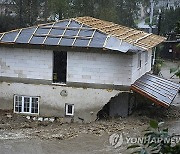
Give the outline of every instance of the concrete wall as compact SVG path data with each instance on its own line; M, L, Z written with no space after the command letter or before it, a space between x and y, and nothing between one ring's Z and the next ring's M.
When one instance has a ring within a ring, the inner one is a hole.
M121 91L115 90L84 88L79 88L53 85L39 84L26 84L8 81L10 82L0 82L0 109L13 109L13 95L40 96L40 115L45 116L57 116L64 117L65 107L65 103L75 104L75 121L79 117L88 121L92 121L96 119L96 114L109 100ZM142 66L139 70L137 67L137 54L109 53L94 53L87 49L87 52L68 52L67 67L67 82L91 83L98 84L125 85L129 86L138 78L147 71L150 71L151 56L151 52L149 52L148 64L144 65L145 57L143 52L142 57ZM9 77L22 79L36 79L52 81L53 61L53 52L50 50L29 49L9 48L0 48L0 77ZM66 90L68 92L68 96L61 96L60 94L62 90Z
M0 76L8 77L25 78L37 79L52 80L52 51L43 50L37 49L31 49L11 48L2 48L1 46L0 51Z
M132 69L132 78L131 83L133 83L144 74L147 72L149 72L151 69L151 65L152 51L150 50L151 51L146 51L141 53L141 68L138 68L138 54L134 54L133 56L132 65L133 66ZM148 52L148 59L147 64L145 61L145 52Z
M93 89L89 88L85 89L81 88L66 87L60 86L38 85L32 84L14 83L0 82L0 108L3 109L13 109L13 95L15 94L19 95L32 96L40 96L40 116L48 116L52 117L53 116L64 117L65 113L65 103L75 104L75 111L74 115L75 117L75 121L78 121L78 117L83 118L86 122L90 121L94 121L96 119L96 115L101 108L109 101L111 97L113 97L121 91L115 90L111 90ZM61 96L60 94L62 90L66 90L68 94L67 96Z
M67 67L67 82L86 83L101 84L118 85L122 85L129 86L137 79L142 75L151 69L151 51L148 52L148 62L149 63L145 64L145 52L143 52L141 56L142 60L142 67L137 69L138 59L138 54L108 53L94 53L90 51L92 50L87 50L87 52L68 52ZM40 79L52 81L53 67L53 51L49 50L32 49L10 48L4 48L0 47L0 76L5 77L10 77L30 79Z
M132 62L132 55L119 53L114 54L106 53L100 53L80 52L68 52L68 77L67 81L70 82L77 82L90 83L103 84L124 85L129 85L131 84L131 80Z

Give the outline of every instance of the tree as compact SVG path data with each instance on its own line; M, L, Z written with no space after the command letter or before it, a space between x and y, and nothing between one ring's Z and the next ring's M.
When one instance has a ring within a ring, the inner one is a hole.
M95 4L96 8L95 17L100 19L110 21L117 22L117 14L115 6L116 6L116 0L97 0Z
M132 27L135 27L135 23L134 20L136 19L138 10L138 3L136 3L140 0L136 0L132 2L132 0L88 0L90 1L84 0L72 0L71 3L71 5L73 9L73 17L80 16L90 16L104 20L110 21L124 25Z
M176 24L179 20L179 17L178 19L180 12L180 8L176 8L175 11L172 7L170 10L163 10L162 17L162 25L164 26L161 26L161 34L166 34L172 32L176 31L175 30Z
M18 28L17 18L15 17L2 15L0 17L0 32L3 32Z
M70 5L70 0L48 0L48 5L50 12L50 14L52 14L57 18L60 20L64 18L70 17L69 16L69 8L71 4Z
M180 34L180 20L176 23L175 32L176 34Z
M19 27L25 27L34 25L36 23L38 15L39 15L39 12L40 0L35 0L37 1L31 0L14 0L15 5L15 9L14 9L16 13L19 20Z
M72 0L70 4L71 4L71 9L72 7L73 12L72 16L76 17L79 16L95 16L95 10L96 4L96 0L87 0L89 1L85 0Z
M133 0L135 1L129 0L116 0L116 5L117 19L117 23L127 26L131 27L135 27L135 20L137 19L139 7L138 4L138 0Z

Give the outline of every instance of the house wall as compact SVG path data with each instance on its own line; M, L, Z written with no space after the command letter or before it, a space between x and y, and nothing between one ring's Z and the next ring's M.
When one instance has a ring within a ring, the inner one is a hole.
M152 52L150 50L148 53L148 62L149 63L145 64L145 52L142 52L141 56L142 62L142 67L140 68L137 67L138 63L138 54L108 53L95 53L88 51L90 52L68 52L67 67L67 82L84 83L102 84L117 85L121 85L130 86L133 82L151 69L151 56ZM52 81L53 67L53 51L49 50L32 49L10 48L0 48L0 76L5 77L10 77L30 79L38 79Z
M11 48L2 48L1 46L0 51L0 76L5 77L27 78L35 79L52 80L52 62L53 58L52 55L52 51L43 50L37 49L31 49Z
M79 88L48 84L37 84L34 82L31 84L17 83L14 78L24 79L28 79L32 81L36 79L52 81L53 61L53 51L49 50L28 49L10 48L0 48L0 77L10 77L10 81L6 81L0 80L0 109L13 109L13 97L15 94L29 96L40 96L40 116L53 116L64 117L65 111L65 103L75 104L75 120L78 121L80 117L86 121L92 121L96 119L98 111L113 97L119 93L124 92L119 90L114 90L86 88ZM106 53L80 52L68 52L67 67L67 82L91 83L98 84L125 85L129 86L134 80L138 78L148 70L150 69L150 64L143 65L145 58L142 53L142 68L137 70L137 54ZM66 90L68 94L67 96L61 96L62 90Z
M8 109L12 110L13 108L13 98L14 94L20 95L31 96L39 96L40 98L40 116L47 117L61 117L66 121L71 120L71 118L66 118L65 115L65 103L75 104L74 105L75 109L74 116L74 120L77 121L82 121L78 118L83 118L85 122L93 121L97 118L97 114L100 109L109 101L111 97L113 97L121 91L115 90L98 89L86 88L87 89L82 88L66 87L61 86L45 85L39 84L35 85L35 84L12 83L4 82L0 82L0 108L3 109ZM67 91L67 96L61 96L62 89Z
M138 54L134 54L133 56L132 65L133 66L132 69L132 78L131 83L133 83L139 78L147 72L149 72L151 69L151 63L152 55L152 51L150 50L151 51L146 51L141 53L141 66L142 67L138 68ZM146 64L145 61L145 52L148 52L148 61Z
M125 85L126 85L130 86L131 82L131 78L132 64L132 55L128 54L117 53L115 54L105 53L75 52L68 52L68 76L67 81L69 82L73 82L101 84Z

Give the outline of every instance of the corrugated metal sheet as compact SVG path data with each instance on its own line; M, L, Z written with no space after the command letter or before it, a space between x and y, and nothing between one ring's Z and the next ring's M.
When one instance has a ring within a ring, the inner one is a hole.
M150 34L130 28L122 26L109 22L97 19L90 17L78 17L80 18L67 19L52 23L43 24L32 27L15 30L9 32L1 33L0 36L0 44L26 44L56 46L80 47L88 47L115 50L122 52L145 50L151 49L158 44L165 40L165 38L152 34Z
M131 85L131 89L136 92L141 94L146 97L150 99L156 103L162 106L167 107L172 103L180 88L180 84L177 84L173 82L166 79L161 78L151 74L145 74L137 80L136 80L134 84Z

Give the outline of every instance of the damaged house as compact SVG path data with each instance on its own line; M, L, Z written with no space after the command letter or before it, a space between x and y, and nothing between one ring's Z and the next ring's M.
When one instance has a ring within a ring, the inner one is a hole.
M108 108L110 115L125 115L129 113L130 107L130 89L132 84L136 81L132 89L136 91L140 91L142 94L146 93L147 85L144 91L137 80L140 78L148 81L146 72L151 71L152 48L165 40L165 38L152 34L147 33L90 17L78 17L64 20L11 31L0 34L0 109L12 109L16 113L28 114L36 116L55 117L61 117L67 120L72 119L77 120L94 121L97 117L97 113L110 101L114 99L115 103L110 105ZM171 102L176 92L176 91L172 95ZM175 85L177 89L178 85Z

